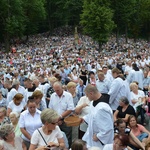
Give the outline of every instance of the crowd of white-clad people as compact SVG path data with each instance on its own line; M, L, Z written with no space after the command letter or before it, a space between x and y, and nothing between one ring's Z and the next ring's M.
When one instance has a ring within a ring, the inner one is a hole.
M140 39L135 42L132 38L126 43L124 36L119 37L119 45L116 41L116 38L112 35L107 43L102 46L101 51L98 51L98 44L89 37L84 35L78 34L78 41L75 40L71 27L57 28L51 36L47 33L29 36L28 41L24 42L18 40L14 41L11 47L12 51L9 53L2 52L3 46L1 43L0 70L0 150L41 150L52 149L93 150L150 150L150 133L149 129L150 109L150 43ZM78 115L81 119L80 125L75 127L67 126L63 119L71 115Z

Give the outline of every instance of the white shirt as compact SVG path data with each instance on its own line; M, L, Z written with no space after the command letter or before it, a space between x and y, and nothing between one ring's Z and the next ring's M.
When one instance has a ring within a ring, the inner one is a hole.
M58 139L63 138L63 135L59 127L60 126L56 126L55 130L53 130L51 134L47 135L43 132L42 127L38 129L40 130L38 131L39 130L35 130L31 138L31 144L36 145L38 146L36 147L42 146L46 146L46 144L47 143L51 142L58 143ZM46 142L46 143L44 142L43 138L41 137L43 136ZM41 132L42 136L40 135ZM38 132L40 131L40 133Z
M17 93L20 93L24 96L23 101L26 103L28 99L25 98L27 98L26 93L27 95L26 90L23 86L18 85L20 86L19 87L17 91L19 92Z
M83 98L82 96L78 102L76 107L83 105L85 103L89 105L85 107L84 107L81 112L82 113L78 115L81 117L82 117L88 114L90 110L90 105L91 101L85 96L83 96ZM80 130L84 132L86 132L87 126L87 125L84 121L81 125L80 123Z
M64 112L68 110L74 110L74 105L72 96L69 92L63 91L63 93L61 97L60 97L55 93L54 92L51 96L51 99L49 104L49 108L51 108L55 110L60 115Z
M19 92L15 91L17 90L13 88L8 92L7 97L7 104L8 106L9 102L11 102L16 94Z
M26 104L23 100L20 104L19 106L18 104L18 106L14 104L14 101L13 101L9 102L7 109L8 108L9 108L13 111L11 112L16 112L21 113L21 112L24 108Z
M41 111L40 111L36 109L36 111L33 117L32 115L31 115L28 110L25 110L25 111L21 113L19 120L19 127L21 128L25 128L28 133L32 136L32 135L34 131L42 126L42 123L40 117ZM27 141L29 141L29 139L27 139L22 133L22 138Z

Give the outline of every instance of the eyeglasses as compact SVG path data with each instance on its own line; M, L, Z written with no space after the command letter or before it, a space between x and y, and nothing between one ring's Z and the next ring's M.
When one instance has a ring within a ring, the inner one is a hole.
M58 123L58 122L59 121L55 122L50 123L50 124L55 125L59 124Z

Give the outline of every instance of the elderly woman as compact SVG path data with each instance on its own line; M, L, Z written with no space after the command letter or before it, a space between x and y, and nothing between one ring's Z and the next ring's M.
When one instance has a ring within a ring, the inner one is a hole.
M132 116L129 116L128 120L128 124L130 128L133 133L141 142L145 144L147 140L148 142L150 139L150 132L143 126L139 124L137 124L137 121L135 116L131 115Z
M4 140L3 147L4 145L4 150L27 150L25 145L24 144L22 139L20 138L22 137L19 137L15 136L14 130L13 126L9 124L6 124L0 127L0 137Z
M73 98L74 106L76 106L78 102L79 99L76 92L76 83L74 82L69 82L67 85L67 89L70 94L71 92L71 94Z
M129 103L128 99L125 97L121 97L119 103L119 105L117 109L114 114L114 120L115 122L118 118L122 118L126 123L128 120L129 115L132 115L136 116L136 114L134 109Z
M22 135L21 136L24 141L25 145L26 143L27 148L29 148L31 136L32 136L33 132L37 129L42 126L42 123L40 117L41 111L37 109L37 106L35 100L31 99L30 98L27 102L27 110L25 110L25 111L21 113L19 121L19 126L22 133Z
M19 120L19 113L15 112L11 112L9 115L9 120L10 118L11 124L12 124L14 128L15 136L21 136L22 133L21 133L18 122Z
M59 117L59 116L56 111L55 111L51 109L47 108L48 109L44 109L41 114L41 120L43 124L43 126L35 131L32 136L31 140L31 144L29 150L42 149L43 147L43 149L47 146L53 147L57 147L61 149L64 149L65 147L63 136L63 135L60 129L57 125Z
M39 109L41 111L45 109L46 107L46 103L44 99L41 98L43 98L43 94L41 90L35 90L32 94L32 96L31 96L35 101L37 105L37 109Z
M23 95L20 93L18 93L14 96L13 101L9 102L7 109L7 116L9 116L9 115L12 111L15 112L21 113L22 111L26 109L26 104L23 100L22 102L23 98Z
M6 115L6 108L4 107L0 107L0 126L1 126L7 123L7 124L10 123L10 122L7 116Z
M143 91L138 89L138 85L136 83L132 83L131 82L130 87L131 93L130 91L131 100L133 104L134 109L136 110L137 116L140 115L141 117L141 124L144 125L145 125L144 120L145 122L145 117L144 115L146 111L145 112L144 106L146 103L145 95Z

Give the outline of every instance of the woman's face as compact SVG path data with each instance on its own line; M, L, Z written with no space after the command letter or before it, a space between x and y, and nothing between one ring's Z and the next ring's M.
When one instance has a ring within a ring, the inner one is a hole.
M27 106L30 113L33 114L36 112L36 108L37 106L35 102L29 102Z
M74 86L71 87L67 90L71 93L75 93L76 91L76 87Z
M23 99L14 99L14 103L17 107L18 106L21 104L22 100Z
M138 90L138 86L132 86L131 89L133 92L137 92Z
M35 97L34 99L37 105L41 102L42 98L43 97Z
M9 115L10 120L12 123L13 124L17 122L18 122L18 118L13 114L11 115Z
M4 114L3 110L0 109L0 117L4 116Z
M15 138L15 133L13 129L6 137L6 141L9 140L11 140Z
M51 123L47 123L47 128L50 130L55 130L56 126L58 123L58 119L55 120Z
M126 147L124 145L123 147L121 140L117 138L114 140L113 149L114 150L122 150Z
M129 122L130 127L133 127L137 125L137 121L136 121L135 117L132 117Z
M120 134L121 132L123 134L125 131L126 125L124 121L123 123L119 124L118 129Z

